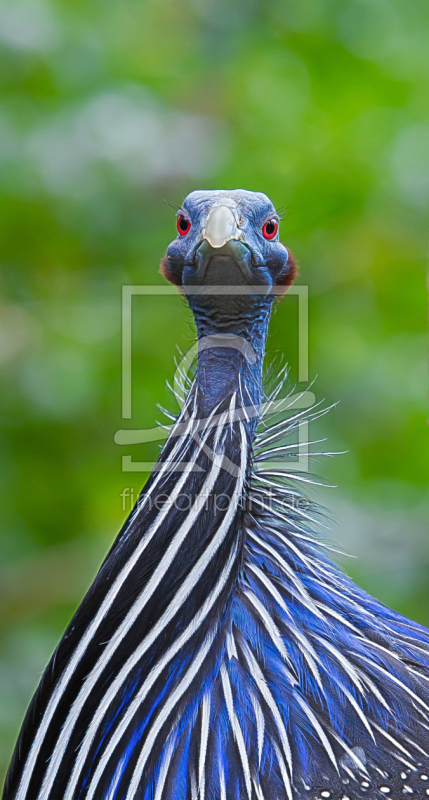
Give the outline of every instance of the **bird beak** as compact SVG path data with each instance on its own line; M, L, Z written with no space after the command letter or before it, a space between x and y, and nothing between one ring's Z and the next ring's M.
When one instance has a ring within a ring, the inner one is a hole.
M245 242L245 237L239 226L235 207L222 203L211 209L205 221L202 231L202 240L196 249L195 256L199 280L204 280L206 269L211 258L215 256L227 256L233 259L238 265L247 281L252 282L253 278L253 266L258 263L255 255Z
M219 205L212 209L207 218L205 226L203 230L203 238L209 243L212 248L217 249L222 247L228 242L235 239L239 239L240 233L235 216L231 208L225 205Z

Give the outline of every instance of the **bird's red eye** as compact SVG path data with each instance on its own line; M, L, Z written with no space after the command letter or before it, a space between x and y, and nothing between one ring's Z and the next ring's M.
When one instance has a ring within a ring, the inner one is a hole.
M180 235L185 236L189 231L191 227L191 223L189 219L182 214L180 214L177 219L177 229Z
M262 230L263 236L267 239L272 239L276 236L278 229L278 221L274 218L267 221L263 226Z

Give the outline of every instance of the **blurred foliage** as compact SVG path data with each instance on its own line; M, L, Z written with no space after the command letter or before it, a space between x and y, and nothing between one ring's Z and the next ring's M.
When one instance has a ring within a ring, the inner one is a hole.
M121 472L121 456L131 453L134 460L153 458L155 449L120 447L112 440L117 429L154 426L157 402L168 403L164 380L172 375L177 343L185 350L194 338L188 313L179 297L138 297L133 300L133 419L121 420L121 285L162 283L156 264L174 233L174 213L163 198L178 204L192 188L239 187L265 191L283 211L282 236L302 265L299 281L310 286L310 378L317 376L316 395L341 404L311 432L329 437L329 449L349 452L312 466L341 488L320 492L320 500L334 510L339 521L332 534L340 546L360 556L346 567L366 588L401 611L429 625L429 571L425 338L426 312L425 272L429 179L429 7L426 0L199 0L89 0L3 0L0 6L0 142L1 276L0 280L1 442L1 564L0 757L5 768L26 706L50 654L126 514L121 497L124 487L137 492L145 475ZM297 380L297 297L290 296L278 308L272 322L268 353L285 352Z

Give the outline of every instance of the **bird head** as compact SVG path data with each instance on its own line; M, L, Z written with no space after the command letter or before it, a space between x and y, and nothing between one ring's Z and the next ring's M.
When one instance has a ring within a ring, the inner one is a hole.
M187 196L177 214L177 236L169 246L161 264L161 272L169 280L186 291L186 286L217 285L254 285L266 287L267 292L274 286L287 288L296 277L296 268L291 252L278 240L279 217L272 203L264 193L239 190L194 191Z

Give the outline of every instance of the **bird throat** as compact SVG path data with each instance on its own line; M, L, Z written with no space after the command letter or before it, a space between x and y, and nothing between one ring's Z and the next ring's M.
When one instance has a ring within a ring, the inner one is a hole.
M211 258L203 275L192 279L193 284L184 285L189 305L194 315L199 343L198 364L196 378L204 413L209 414L216 405L229 396L236 392L238 405L242 404L259 406L262 399L262 372L266 338L273 299L268 293L270 287L250 284L238 263L231 256L219 255Z

